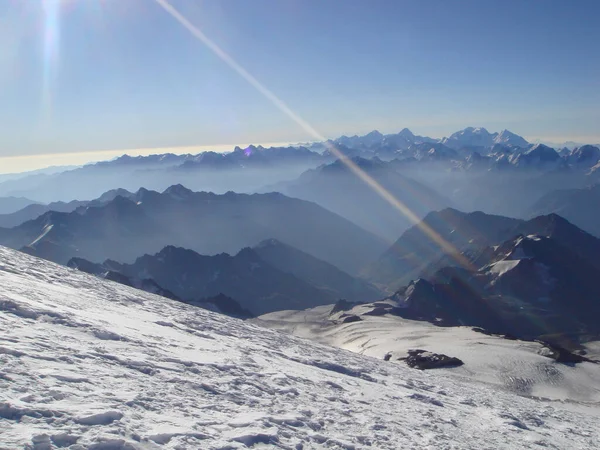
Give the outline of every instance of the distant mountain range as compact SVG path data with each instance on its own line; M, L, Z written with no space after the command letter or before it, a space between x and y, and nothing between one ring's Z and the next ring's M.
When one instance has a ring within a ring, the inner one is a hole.
M59 173L45 174L38 174L0 182L0 196L18 195L28 197L44 203L59 201L85 200L96 198L106 191L118 186L134 192L143 187L147 189L163 190L174 184L181 183L194 189L224 193L231 190L239 192L251 192L265 184L265 179L275 182L296 177L304 171L322 164L326 160L322 154L300 147L280 147L266 148L259 146L250 146L244 149L237 147L230 153L203 152L197 155L162 154L132 157L127 155L108 161L99 162Z
M47 205L29 205L18 211L0 215L0 227L9 228L19 226L49 211L70 213L89 206L99 206L101 194L118 186L127 189L121 193L126 199L140 188L162 192L175 184L182 184L195 191L204 190L223 194L229 191L245 193L278 191L286 195L314 202L388 241L393 241L417 220L431 211L451 207L466 211L476 211L528 219L536 208L536 202L557 189L586 189L600 182L600 149L590 145L579 146L573 150L555 149L542 144L531 144L511 131L489 132L484 128L469 127L441 140L418 136L406 128L392 135L374 131L363 136L342 136L336 140L293 147L272 147L251 146L226 153L206 152L196 155L167 154L133 157L126 156L62 172L35 174L0 183L0 195L23 195L38 201L53 201ZM368 176L361 179L346 166L328 146L334 145ZM396 199L401 207L391 207L385 196ZM378 192L373 181L386 191ZM407 219L406 211L411 210L411 219ZM39 233L27 245L43 233L38 226ZM231 253L240 249L226 248ZM263 239L274 236L264 233ZM58 198L69 202L56 202ZM594 231L588 224L586 230Z
M395 294L380 302L382 306L370 314L394 314L409 319L425 320L440 326L470 325L484 328L486 332L509 335L528 340L539 339L572 349L579 349L580 343L600 338L600 327L597 318L600 313L600 286L597 281L600 276L600 240L582 230L556 214L541 216L527 221L480 213L464 213L451 209L429 214L423 221L438 237L434 239L419 227L410 228L378 261L366 270L365 275L373 281L397 289ZM451 252L440 244L442 239L455 249Z
M245 248L233 256L224 253L213 256L203 256L191 250L170 246L165 247L155 255L145 255L136 259L133 264L122 264L109 259L102 264L95 264L80 258L72 258L67 264L72 267L164 296L179 299L201 306L219 295L224 295L240 305L235 311L240 316L244 310L256 315L283 309L302 309L347 299L351 301L366 301L381 298L385 294L373 286L346 273L327 263L273 239L261 243L253 249Z
M0 215L10 214L20 210L24 208L38 203L34 201L23 197L0 197Z
M228 153L204 152L197 154L176 155L171 153L132 157L125 155L110 161L106 161L75 168L68 168L37 172L11 179L7 177L0 179L0 196L22 196L44 203L59 201L85 200L95 198L118 185L133 192L142 187L155 190L163 190L174 184L181 183L195 190L203 190L221 193L231 190L238 192L251 193L266 185L296 178L304 171L335 161L339 154L330 150L332 144L347 157L376 158L386 161L397 159L406 163L411 159L424 162L446 161L450 168L461 170L495 167L502 168L511 164L506 160L512 154L527 152L534 146L523 138L507 130L492 133L483 128L469 127L440 140L416 135L406 128L397 133L387 134L373 131L363 136L343 136L334 140L294 146L265 148L260 146L237 147ZM560 157L567 157L570 151L559 148ZM473 161L469 160L472 156L479 159ZM229 173L226 183L224 173Z
M0 229L0 244L19 249L64 264L76 256L95 261L113 259L122 262L131 262L141 254L158 252L167 244L192 249L203 254L236 253L241 249L271 238L280 240L332 264L349 273L356 273L365 263L376 258L385 248L385 243L379 238L339 216L313 203L287 197L279 193L246 195L231 192L222 195L192 191L175 184L161 193L144 189L115 198L98 206L88 206L69 213L48 212L35 219L10 229Z
M365 299L380 299L384 293L373 285L359 278L354 277L332 265L309 254L275 239L267 239L252 248L263 261L278 269L291 274L315 287L330 293L338 299L345 299L349 301L365 301Z
M530 144L524 138L513 133L505 129L499 133L490 133L484 128L477 128L469 127L454 133L447 138L442 138L441 143L456 150L464 147L473 148L479 148L483 149L492 147L496 144L525 148Z
M383 199L380 192L355 174L342 161L338 160L330 164L323 165L316 169L305 172L296 180L268 187L264 190L274 190L298 198L314 202L348 219L366 229L382 237L391 241L413 224L402 210L394 208L387 200ZM419 218L431 211L450 206L452 202L428 187L398 172L391 164L383 162L377 158L368 160L360 157L354 157L351 161L395 199Z
M598 339L600 335L600 326L597 320L600 309L600 286L596 281L600 274L600 269L567 245L563 240L535 235L518 235L496 246L489 247L472 260L473 268L450 266L442 268L426 279L419 279L398 290L391 298L397 306L396 313L404 317L428 321L443 326L467 325L483 327L487 332L511 335L523 339L540 339L573 349L578 348L580 342ZM596 239L596 249L600 244Z
M567 219L574 224L597 237L600 237L600 183L588 188L578 189L566 189L553 191L547 194L540 199L529 209L528 214L533 217L544 214L555 213Z
M171 291L162 287L151 278L142 278L132 275L127 275L117 270L118 263L108 260L103 264L94 263L81 258L74 257L68 262L67 266L99 277L104 279L122 284L151 293L216 312L234 317L245 319L253 317L252 313L245 309L235 300L221 293L210 297L187 299L178 296Z
M365 268L364 273L365 277L373 282L395 288L423 276L427 277L445 266L460 266L466 269L472 269L471 265L466 265L463 261L479 257L484 249L498 245L517 235L535 235L557 239L563 245L567 246L590 264L600 269L600 241L556 214L537 217L528 221L500 216L489 215L480 212L466 213L451 208L429 214L421 221L440 238L455 249L455 253L450 253L421 227L414 226L408 230L375 262ZM468 255L459 259L457 255Z
M52 202L48 204L43 204L33 203L15 212L8 214L0 214L0 228L11 228L19 225L27 221L35 219L43 214L51 211L68 213L76 210L79 208L89 206L100 206L114 199L116 196L121 195L128 198L131 194L127 191L123 189L115 189L106 192L97 199L90 201L84 201L74 200L68 203L62 202Z

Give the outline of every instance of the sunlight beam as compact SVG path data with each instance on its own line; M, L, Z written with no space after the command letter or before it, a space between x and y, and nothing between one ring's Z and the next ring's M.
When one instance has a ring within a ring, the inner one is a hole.
M349 170L357 176L389 204L422 230L426 235L440 246L444 251L452 256L460 264L465 267L472 267L469 262L452 244L448 242L433 229L421 221L419 217L402 202L395 197L322 135L311 125L288 107L285 103L247 71L228 54L202 32L198 27L193 24L166 0L155 0L160 6L208 48L241 76L280 110L316 140L324 142L330 151L347 166Z

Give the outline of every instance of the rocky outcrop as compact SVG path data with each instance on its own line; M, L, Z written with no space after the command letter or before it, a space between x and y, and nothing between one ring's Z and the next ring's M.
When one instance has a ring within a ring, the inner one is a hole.
M428 369L457 367L464 365L463 361L455 357L453 357L442 354L433 353L425 350L418 349L408 350L408 356L397 359L403 361L410 367L423 370Z

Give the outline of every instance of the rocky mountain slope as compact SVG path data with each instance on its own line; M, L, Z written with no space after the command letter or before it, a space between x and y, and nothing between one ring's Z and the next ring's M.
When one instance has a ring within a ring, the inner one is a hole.
M180 185L175 185L161 193L144 189L125 197L119 195L107 203L67 213L50 212L12 229L0 229L0 243L16 249L24 248L30 253L64 264L72 257L77 256L93 261L116 260L122 262L131 262L140 255L157 252L167 245L189 248L203 254L233 253L266 239L276 238L351 273L356 273L362 265L375 258L386 247L382 240L345 219L313 203L287 197L278 193L247 195L230 192L224 195L202 192L193 192Z
M213 256L203 256L191 250L171 246L167 246L155 255L145 255L138 258L131 264L123 264L109 260L93 270L96 274L103 271L119 274L129 279L143 280L148 279L182 299L191 302L197 299L213 297L222 294L234 299L245 309L256 315L281 309L303 309L314 306L330 303L339 299L334 293L316 287L289 273L285 272L266 262L253 250L249 248L243 249L235 255L221 254ZM85 263L79 259L71 259L69 266L85 269Z

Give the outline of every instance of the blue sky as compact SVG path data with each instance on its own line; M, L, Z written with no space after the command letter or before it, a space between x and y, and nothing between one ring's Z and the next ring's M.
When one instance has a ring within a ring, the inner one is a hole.
M527 137L556 141L572 140L600 142L600 1L506 0L407 1L397 0L170 0L172 4L211 39L326 137L367 132L375 128L387 133L408 127L417 133L440 137L470 125L496 130L508 128ZM300 141L311 137L194 37L153 0L0 0L0 156L11 156L159 147Z

